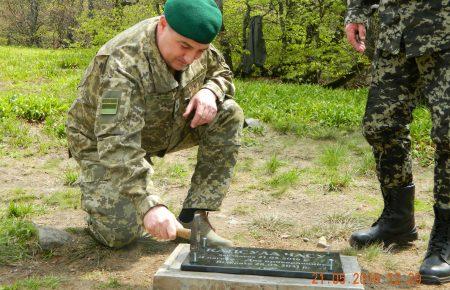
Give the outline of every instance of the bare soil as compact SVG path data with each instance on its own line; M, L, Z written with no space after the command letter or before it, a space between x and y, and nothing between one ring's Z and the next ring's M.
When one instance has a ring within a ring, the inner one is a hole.
M320 236L325 236L332 250L350 253L347 239L353 230L369 226L383 207L376 177L373 171L365 175L353 174L351 182L337 191L328 191L327 186L319 181L324 179L319 172L315 177L311 170L318 167L318 159L324 147L333 145L337 140L315 140L280 134L268 130L263 136L247 132L229 194L224 201L221 211L211 214L213 224L220 234L234 240L237 246L306 250L324 250L316 245ZM97 244L84 232L84 212L79 208L73 209L50 208L45 214L32 217L34 223L71 231L76 239L74 243L47 253L39 251L31 258L9 265L0 266L0 285L7 285L32 276L55 276L63 279L59 287L67 289L147 289L151 288L154 273L180 241L161 242L146 238L121 250L112 250ZM0 161L0 199L6 202L16 188L20 188L39 197L34 202L40 204L44 196L68 189L64 184L64 171L75 166L74 160L69 160L65 149L58 149L47 155L16 158L3 157ZM391 273L400 273L404 277L417 272L425 252L434 214L429 210L417 211L416 218L420 235L419 240L408 247L379 250L372 255L367 251L354 251L363 270L369 273L380 273L385 276ZM171 210L178 212L188 189L189 181L195 161L196 148L170 154L163 159L155 159L155 182ZM414 169L417 188L417 198L427 203L432 203L433 167L423 168L415 164ZM273 176L293 168L299 169L300 175L298 181L284 189L270 186L268 182ZM264 166L274 154L284 163L273 175L267 172ZM370 289L387 289L395 287L387 281L365 286ZM342 139L353 138L362 149L367 147L363 139L356 133ZM357 155L349 153L348 169L359 160ZM439 288L432 286L416 285L412 288L425 289ZM378 201L369 205L361 196ZM185 170L173 170L173 166L181 164ZM403 282L399 288L411 288Z

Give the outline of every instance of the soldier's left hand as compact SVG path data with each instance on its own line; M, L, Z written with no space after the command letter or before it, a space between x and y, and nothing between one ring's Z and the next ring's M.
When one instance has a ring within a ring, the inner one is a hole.
M214 93L208 89L202 89L196 93L191 99L183 115L186 119L194 109L195 110L195 114L193 119L191 123L191 127L195 128L198 126L210 123L215 117L217 113L216 97Z

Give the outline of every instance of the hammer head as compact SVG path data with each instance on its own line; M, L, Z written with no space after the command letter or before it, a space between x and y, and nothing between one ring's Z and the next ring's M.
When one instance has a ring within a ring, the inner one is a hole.
M201 221L202 217L200 211L199 213L198 211L194 213L194 217L192 223L191 232L190 243L190 247L191 251L196 251L200 249L201 244L202 240L201 225Z

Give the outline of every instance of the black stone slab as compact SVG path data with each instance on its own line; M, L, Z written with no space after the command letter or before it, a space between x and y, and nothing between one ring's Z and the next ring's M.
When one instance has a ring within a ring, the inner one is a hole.
M253 248L233 247L229 248L207 247L193 252L191 251L181 265L181 270L186 271L211 272L271 276L301 278L321 280L332 280L336 281L344 278L340 253L332 252L297 251L289 250Z

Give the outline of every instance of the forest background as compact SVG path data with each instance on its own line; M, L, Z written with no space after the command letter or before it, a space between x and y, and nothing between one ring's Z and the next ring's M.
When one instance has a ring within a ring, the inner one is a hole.
M344 31L344 19L347 0L216 0L223 11L224 19L222 31L214 44L220 49L236 76L248 76L274 78L284 81L325 85L333 87L363 85L367 83L365 76L372 52L370 48L365 56L355 53L347 43ZM0 5L0 45L30 46L42 48L98 48L118 33L140 21L163 13L164 0L106 0L102 1L86 0L1 0ZM249 56L248 45L250 24L255 17L262 19L262 26L266 56L264 64L260 62L247 69L243 65ZM372 36L369 40L369 48L373 47Z

